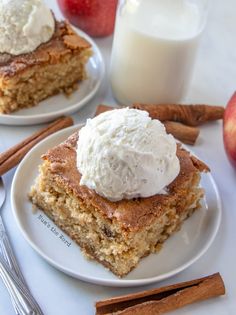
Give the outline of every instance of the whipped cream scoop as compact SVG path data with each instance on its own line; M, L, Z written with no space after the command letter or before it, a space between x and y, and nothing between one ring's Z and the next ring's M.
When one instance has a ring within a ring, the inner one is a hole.
M0 0L0 53L8 53L13 55L17 55L34 51L39 45L48 41L53 35L55 28L55 23L54 18L50 10L42 0Z
M95 190L98 194L112 201L117 201L123 199L130 199L138 197L148 197L160 193L166 193L162 190L174 180L179 173L180 169L179 160L176 155L176 143L174 137L166 133L164 125L158 120L152 120L147 112L134 109L125 108L110 111L103 113L92 119L88 119L86 125L79 131L79 138L77 146L77 167L82 176L80 184Z

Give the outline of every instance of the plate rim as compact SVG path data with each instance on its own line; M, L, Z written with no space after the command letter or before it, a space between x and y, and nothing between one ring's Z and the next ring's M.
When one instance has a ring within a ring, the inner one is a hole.
M61 109L50 113L34 114L29 116L25 115L22 115L0 114L0 125L14 126L29 125L34 125L49 122L63 115L70 114L74 113L80 109L85 105L93 98L100 88L104 78L105 74L105 64L103 56L100 49L94 40L88 35L84 32L78 28L74 26L72 26L76 33L83 37L91 43L94 53L97 57L99 61L99 77L93 89L80 101L72 105L65 109ZM40 104L36 105L40 107Z
M152 277L139 279L125 279L121 278L113 279L105 279L97 277L93 277L83 276L82 274L78 274L65 267L59 263L56 262L50 257L40 248L32 241L21 225L17 215L17 206L14 197L18 175L26 162L33 152L37 150L40 146L46 144L47 141L60 136L69 132L73 133L85 124L82 123L66 128L55 133L40 142L30 150L18 166L14 175L12 182L10 198L11 202L11 209L16 223L20 231L24 238L31 247L42 257L50 264L59 270L77 279L87 282L111 287L133 287L145 285L150 284L164 280L169 278L181 272L186 269L194 263L201 257L205 254L212 244L219 230L220 225L222 217L222 202L217 184L216 183L211 173L206 174L209 178L216 197L216 202L218 206L217 216L214 229L208 240L204 245L197 253L197 254L190 259L185 263L178 267L170 271L160 275ZM197 155L188 148L187 149L189 152L197 157ZM187 147L184 144L183 147Z

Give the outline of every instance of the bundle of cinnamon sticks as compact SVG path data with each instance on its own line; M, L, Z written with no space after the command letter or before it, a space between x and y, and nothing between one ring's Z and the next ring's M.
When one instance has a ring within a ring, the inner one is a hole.
M158 119L163 122L166 128L167 133L171 133L174 137L184 143L192 145L195 143L198 137L200 130L197 126L198 126L204 123L220 119L222 119L224 114L224 107L220 106L200 105L191 105L169 104L163 104L159 105L151 104L135 104L130 107L135 109L145 110L149 113L150 117L154 119ZM97 115L105 111L114 109L113 107L104 105L98 105L95 115Z

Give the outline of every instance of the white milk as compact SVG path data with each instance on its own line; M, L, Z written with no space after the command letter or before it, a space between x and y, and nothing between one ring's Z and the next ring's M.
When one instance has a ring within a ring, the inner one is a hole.
M120 103L128 105L134 102L153 103L173 103L179 101L184 95L191 77L193 67L198 43L203 27L202 17L198 6L190 1L184 0L130 0L124 2L120 7L117 15L116 26L113 45L111 65L111 82L114 95Z

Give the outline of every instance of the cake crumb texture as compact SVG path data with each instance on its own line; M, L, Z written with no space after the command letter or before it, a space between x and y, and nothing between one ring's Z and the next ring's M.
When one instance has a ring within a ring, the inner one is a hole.
M31 201L41 209L66 233L81 247L85 254L101 263L119 277L123 277L136 267L141 258L155 252L159 251L164 241L176 231L180 229L183 222L196 210L200 207L200 201L204 194L203 189L199 187L200 177L200 169L204 171L208 170L200 161L196 162L186 150L178 146L177 155L180 161L181 170L179 176L167 187L169 192L165 195L157 195L150 197L112 202L98 195L93 191L84 186L79 185L80 175L76 167L76 142L79 134L74 134L64 143L48 151L43 157L44 161L40 168L40 173L30 193Z

